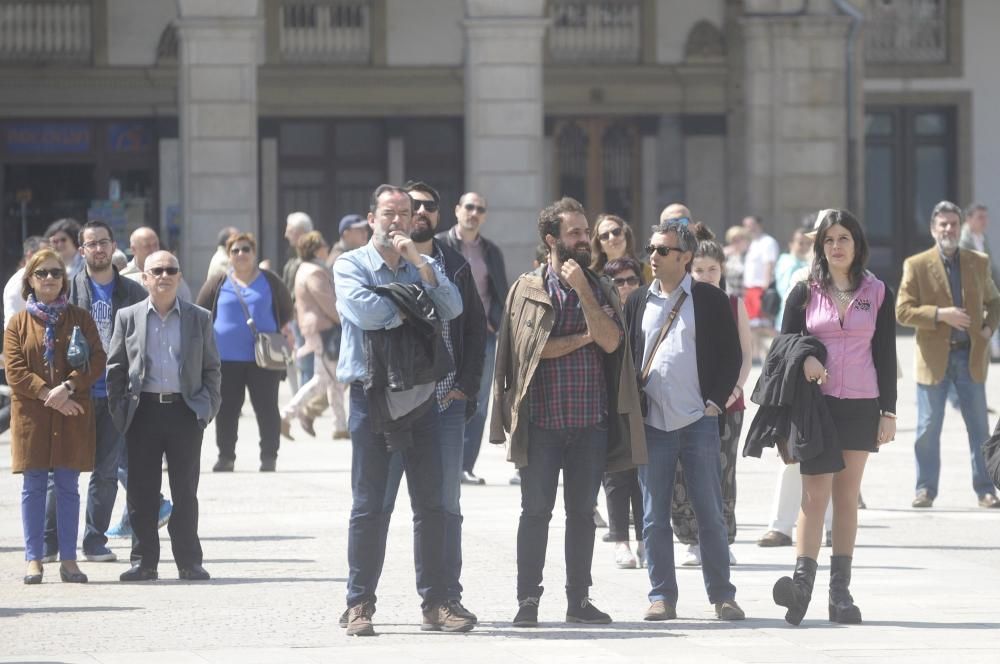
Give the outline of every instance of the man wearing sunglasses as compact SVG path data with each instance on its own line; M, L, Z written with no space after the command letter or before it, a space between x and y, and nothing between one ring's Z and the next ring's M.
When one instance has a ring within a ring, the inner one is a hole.
M127 500L133 532L132 568L119 575L122 582L157 580L160 551L157 521L162 474L161 461L165 454L174 506L168 529L180 580L205 581L211 577L202 565L203 557L198 531L198 507L197 492L203 431L218 412L221 401L221 366L210 312L176 296L181 274L177 257L163 250L146 257L143 276L149 297L117 312L110 347L107 373L108 401L114 423L125 436L129 467Z
M486 350L482 374L477 393L477 409L465 426L462 477L462 483L469 485L485 485L485 480L475 475L473 470L480 451L487 414L496 350L496 338L508 289L508 284L503 256L497 245L481 235L481 228L487 217L487 202L481 194L467 191L460 199L455 211L457 222L453 228L437 235L437 239L461 254L468 261L479 297L487 318Z

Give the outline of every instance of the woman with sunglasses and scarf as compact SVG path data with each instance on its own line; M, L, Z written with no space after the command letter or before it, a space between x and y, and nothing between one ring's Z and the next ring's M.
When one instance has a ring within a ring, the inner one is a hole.
M610 261L626 257L633 258L641 267L641 277L643 283L649 283L652 278L652 271L650 266L640 260L636 253L633 233L630 226L620 217L606 213L598 216L595 224L591 242L591 251L592 257L591 270L598 274L602 274L606 264Z
M76 547L80 507L78 483L80 471L93 471L96 443L94 414L90 397L90 387L104 372L107 359L95 324L88 311L67 303L68 282L65 264L56 252L46 248L34 253L25 267L21 292L27 307L12 318L4 335L7 380L12 392L11 447L13 473L23 473L22 512L27 570L23 580L25 584L40 584L43 576L42 560L46 494L49 473L53 473L56 490L60 577L64 583L85 583L89 579L78 568ZM89 361L80 368L71 367L66 356L74 330L79 327L89 346Z

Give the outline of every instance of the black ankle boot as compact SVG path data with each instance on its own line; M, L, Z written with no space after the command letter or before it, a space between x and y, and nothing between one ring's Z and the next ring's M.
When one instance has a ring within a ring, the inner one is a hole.
M860 624L862 621L860 609L855 605L849 590L851 574L852 557L833 555L831 559L831 566L829 600L829 621L845 624Z
M799 625L804 617L811 598L817 569L817 561L804 555L797 558L793 577L782 577L775 584L773 590L773 596L775 603L788 609L785 616L785 620L792 625Z

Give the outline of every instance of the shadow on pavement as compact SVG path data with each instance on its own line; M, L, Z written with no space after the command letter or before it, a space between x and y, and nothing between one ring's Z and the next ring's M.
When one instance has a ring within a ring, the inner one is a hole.
M959 550L982 551L997 551L996 547L988 546L960 545L915 544L909 545L883 544L865 544L857 543L854 548L871 549L894 549L917 550Z
M221 558L219 559L205 559L203 564L216 564L261 563L274 563L297 564L314 563L317 561L310 559L288 558L255 558L227 559Z
M199 537L200 541L254 542L290 541L295 540L311 540L316 538L312 536L286 535L262 535L260 536L203 536Z
M734 573L742 571L763 571L784 572L791 573L794 568L794 559L789 558L788 562L783 564L755 563L741 563L731 566L731 569ZM851 567L856 570L863 569L886 570L925 570L925 567L907 566L879 565L875 564L867 565L861 565L855 564ZM678 571L687 570L700 571L701 567L677 567ZM823 567L823 561L821 560L821 567Z
M194 583L210 585L245 585L275 583L275 584L286 583L346 583L347 578L315 578L293 577L272 577L268 578L214 578L206 582L194 582Z
M5 617L14 617L27 614L72 613L112 612L140 610L144 607L112 606L81 606L79 607L37 607L15 608L0 608L0 618Z
M914 629L947 629L970 630L995 630L1000 628L1000 623L989 622L955 623L916 621L871 621L865 620L861 626L890 627L898 627Z

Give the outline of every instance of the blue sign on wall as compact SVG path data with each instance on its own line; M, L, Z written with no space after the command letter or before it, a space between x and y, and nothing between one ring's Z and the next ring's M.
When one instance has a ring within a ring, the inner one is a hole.
M89 152L91 148L91 128L88 123L78 122L16 122L3 125L5 146L8 154L32 155L51 154L76 154Z
M111 152L120 153L144 153L150 149L152 142L150 132L146 123L140 122L114 122L108 126L108 148Z

